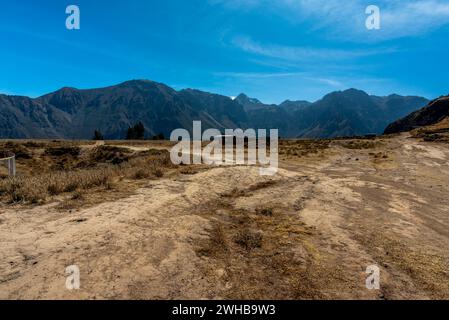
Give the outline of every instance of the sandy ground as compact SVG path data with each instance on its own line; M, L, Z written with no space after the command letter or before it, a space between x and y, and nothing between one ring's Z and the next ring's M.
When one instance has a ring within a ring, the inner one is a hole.
M32 207L0 207L0 299L372 299L449 299L449 144L426 143L403 136L387 139L375 149L358 150L346 149L334 142L324 155L282 160L279 174L273 177L260 177L258 168L241 166L215 167L190 175L150 182L130 197L71 212L60 212L51 205ZM77 264L81 273L81 289L72 291L66 290L65 267ZM365 285L366 267L377 265L381 270L380 290L368 290Z

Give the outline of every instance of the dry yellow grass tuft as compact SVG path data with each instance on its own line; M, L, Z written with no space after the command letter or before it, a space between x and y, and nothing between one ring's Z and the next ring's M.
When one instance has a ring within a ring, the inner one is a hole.
M329 148L330 140L281 140L279 146L279 153L281 156L294 157L302 157L306 156L310 154L316 154L325 150Z
M5 199L10 203L24 202L29 203L37 203L45 201L48 196L55 196L64 193L73 192L79 190L86 190L100 186L107 186L110 179L114 174L114 168L103 168L101 169L95 169L75 171L64 171L41 175L40 176L7 178L0 181L0 195L7 198Z
M82 149L77 145L69 144L65 145L60 143L35 144L28 142L22 144L16 143L5 143L4 148L19 150L24 154L33 155L33 157L26 157L18 159L19 175L13 178L2 174L0 180L0 199L8 203L24 203L33 204L42 203L59 195L74 193L72 200L82 199L82 193L93 188L102 188L106 190L112 189L113 180L131 179L129 180L154 179L163 177L166 171L174 167L171 162L168 151L162 150L135 151L124 148L109 146L103 146ZM21 170L25 167L31 168L31 171Z

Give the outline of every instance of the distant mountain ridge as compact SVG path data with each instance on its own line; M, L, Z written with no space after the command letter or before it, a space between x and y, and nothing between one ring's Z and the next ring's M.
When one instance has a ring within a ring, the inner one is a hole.
M14 138L91 139L95 130L100 130L106 139L123 139L129 127L140 121L145 125L147 138L162 132L167 138L173 130L179 128L191 129L193 120L201 120L203 129L214 128L222 130L228 128L278 128L282 137L300 137L321 138L348 135L360 135L370 133L381 133L388 124L424 106L429 101L420 97L405 97L394 95L386 97L370 96L362 91L353 89L331 93L315 103L304 101L286 101L279 105L267 105L256 99L250 98L243 94L234 99L224 96L191 89L177 91L164 84L146 80L132 80L121 84L104 88L83 90L67 87L34 99L27 97L0 95L0 138Z
M407 116L392 123L385 129L385 134L390 134L409 131L415 128L420 127L430 126L441 122L449 118L449 95L438 98L432 101L425 107L408 115Z
M268 127L272 124L279 128L281 137L323 138L372 134L381 134L389 123L405 115L422 107L429 101L425 98L412 96L405 97L394 94L386 97L371 96L363 91L355 89L350 89L343 91L332 92L314 103L304 101L286 101L279 105L265 105L258 103L253 106L249 105L250 99L246 99L243 105L247 111L248 117L255 127Z

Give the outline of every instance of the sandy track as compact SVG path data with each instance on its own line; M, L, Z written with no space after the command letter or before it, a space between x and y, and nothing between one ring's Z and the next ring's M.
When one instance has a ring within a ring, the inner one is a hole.
M447 145L420 143L402 136L385 142L383 146L375 150L348 150L334 145L324 157L309 157L303 160L282 162L279 174L274 177L261 177L257 167L219 167L192 175L152 182L130 197L70 213L60 213L51 206L3 208L0 217L0 299L127 299L164 299L267 298L282 299L321 298L366 299L449 298L449 231L448 197L449 149ZM249 251L240 248L232 241L243 225L263 235L262 246ZM81 272L81 290L72 292L65 288L65 267L77 264ZM373 264L381 267L381 291L372 291L365 289L366 267ZM202 255L199 249L213 237L217 228L223 229L222 241L227 251ZM274 209L273 217L257 217L255 210L261 207ZM373 159L372 152L385 152L389 158Z

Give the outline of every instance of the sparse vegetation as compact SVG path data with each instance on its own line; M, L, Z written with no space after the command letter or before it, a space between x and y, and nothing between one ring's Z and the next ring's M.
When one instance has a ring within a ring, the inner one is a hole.
M98 163L99 162L105 163L120 164L129 161L130 157L132 153L129 149L120 147L110 146L103 145L98 147L94 148L90 155L90 162Z
M311 154L316 154L321 152L329 148L330 140L281 140L279 147L279 153L281 156L294 157L302 157L307 156Z
M104 140L103 134L100 132L102 131L96 130L95 129L94 134L93 140L100 141L100 140Z
M143 124L141 123L143 122L139 122L132 127L128 128L126 136L126 140L143 140L145 135L145 129Z
M5 157L12 153L15 155L16 159L31 159L32 155L32 153L28 150L26 146L18 143L11 142L7 142L1 147L0 148L0 157Z
M414 137L419 138L426 142L449 142L449 133L445 132L436 133L432 131L428 131L422 130L413 134Z
M373 149L380 145L376 141L364 140L351 140L347 141L342 141L338 144L345 148L350 149L356 149L360 150L367 149Z
M159 134L152 137L152 140L156 141L159 140L165 140L165 137L163 133L159 133Z
M262 241L263 237L261 233L255 231L248 228L241 230L235 235L234 242L246 250L251 250L256 248L260 248L262 245Z
M4 196L9 203L23 202L30 203L36 203L45 201L50 196L55 196L64 193L73 192L77 190L87 190L99 186L105 186L111 176L112 170L108 169L85 170L72 172L64 172L64 171L41 175L42 176L8 178L0 181L0 196Z
M45 154L56 157L67 156L77 157L80 153L80 148L76 146L63 146L59 147L49 147L45 149Z
M271 208L257 208L256 210L256 214L264 216L273 216L273 209Z
M137 152L124 148L112 146L100 146L82 151L80 147L72 145L36 144L27 143L28 147L43 148L42 152L32 161L36 168L30 175L19 170L19 175L13 178L5 175L0 180L0 198L9 203L25 203L32 204L43 203L63 194L72 194L72 200L82 199L82 194L91 189L98 188L109 191L116 180L125 179L137 180L162 178L167 170L174 167L171 163L168 152L164 150ZM13 146L14 150L22 149L28 152L27 148L20 144L5 144L9 147Z
M228 299L364 299L447 298L447 237L445 233L447 184L445 179L447 146L427 143L401 135L390 139L378 138L366 141L377 145L368 149L364 139L343 139L324 141L280 141L281 150L290 152L298 161L281 162L281 171L274 177L260 177L258 168L238 166L223 167L189 166L172 166L168 153L169 141L108 141L104 143L51 141L28 142L15 141L8 147L21 148L32 157L17 160L19 176L12 179L0 171L0 192L2 248L7 264L0 275L4 280L1 285L4 297L70 297L65 288L46 276L50 273L58 273L68 260L99 267L99 271L117 272L111 283L114 288L111 295L105 296L95 287L87 287L88 298L178 298L183 295ZM373 263L382 268L382 289L374 292L365 289L365 267ZM104 273L94 271L86 276L91 285L104 280ZM23 283L46 278L38 283L40 291L23 289ZM195 286L186 285L186 275L190 276ZM11 279L11 270L17 270L17 278ZM0 142L0 150L6 150L6 142ZM134 269L130 279L128 270L124 265ZM154 282L162 273L164 277L161 282ZM415 170L418 163L425 170Z

